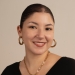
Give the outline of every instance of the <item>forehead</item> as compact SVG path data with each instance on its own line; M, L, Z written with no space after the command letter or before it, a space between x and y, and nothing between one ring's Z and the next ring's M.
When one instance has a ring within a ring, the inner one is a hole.
M32 21L34 22L41 23L47 23L45 24L49 23L54 24L52 17L49 13L41 12L35 12L35 13L28 17L25 21L25 23Z

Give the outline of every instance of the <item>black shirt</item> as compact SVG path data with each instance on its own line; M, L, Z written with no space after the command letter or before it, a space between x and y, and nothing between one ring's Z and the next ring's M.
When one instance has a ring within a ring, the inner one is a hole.
M46 75L75 75L75 60L71 58L65 57L63 57L59 59L52 68L48 71ZM19 63L21 62L18 62L14 63L10 65L5 68L1 75L21 75L21 73L19 69Z

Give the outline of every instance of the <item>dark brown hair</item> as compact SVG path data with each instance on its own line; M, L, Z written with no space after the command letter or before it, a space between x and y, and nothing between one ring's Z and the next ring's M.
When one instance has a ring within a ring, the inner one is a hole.
M53 20L53 22L55 22L53 14L50 9L46 6L45 5L36 3L37 4L32 4L30 5L23 11L20 22L20 28L22 29L24 21L34 13L37 12L45 12L50 14Z

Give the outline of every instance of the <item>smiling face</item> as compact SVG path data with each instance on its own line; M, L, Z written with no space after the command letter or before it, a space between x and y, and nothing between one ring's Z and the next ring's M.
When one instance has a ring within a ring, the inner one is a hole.
M23 24L23 28L21 30L19 26L18 29L19 36L22 36L23 41L25 45L26 51L27 52L31 52L35 54L41 54L45 52L45 51L49 51L48 50L52 44L54 35L54 23L50 14L49 13L41 12L40 13L38 12L35 13L30 16L30 17L25 20Z

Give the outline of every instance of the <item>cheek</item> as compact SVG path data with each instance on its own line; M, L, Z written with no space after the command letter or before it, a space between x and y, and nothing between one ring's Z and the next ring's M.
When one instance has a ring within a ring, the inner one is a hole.
M54 35L53 34L50 34L46 35L46 38L51 41L52 40L53 40Z
M47 42L49 48L52 44L54 35L52 34L49 35L46 35L46 37L48 44Z
M24 31L22 36L23 38L24 43L25 42L31 40L33 37L34 36L33 33L32 33L28 31Z

